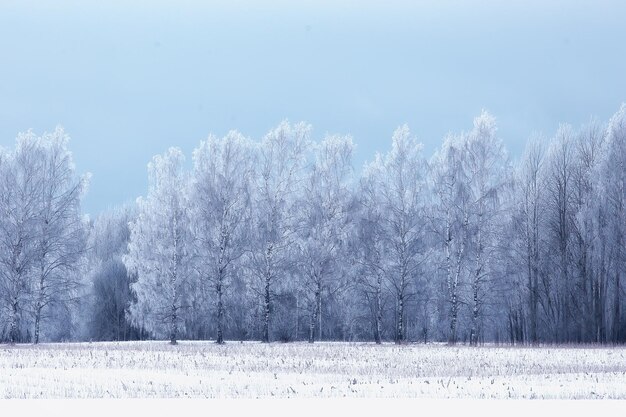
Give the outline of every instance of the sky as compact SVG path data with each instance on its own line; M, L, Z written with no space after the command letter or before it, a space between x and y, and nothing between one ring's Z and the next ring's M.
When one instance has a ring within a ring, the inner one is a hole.
M626 2L620 1L366 1L144 1L62 1L0 0L0 146L12 147L17 133L31 128L40 134L61 124L72 138L70 144L78 173L92 173L89 191L83 201L84 212L94 215L118 205L132 202L147 191L147 162L173 145L181 148L190 162L192 150L211 133L221 136L233 128L257 140L283 120L311 122L316 140L328 133L351 134L357 147L353 163L358 173L364 162L389 149L394 129L405 122L424 147L426 158L433 154L447 133L471 130L473 118L485 108L497 118L499 134L513 158L520 156L527 139L538 131L550 138L562 122L578 127L595 117L604 123L626 99Z

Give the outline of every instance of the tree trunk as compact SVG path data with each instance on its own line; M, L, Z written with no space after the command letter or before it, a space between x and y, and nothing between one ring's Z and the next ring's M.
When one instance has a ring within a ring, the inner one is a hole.
M263 329L262 342L266 343L270 343L270 310L271 304L270 294L272 274L272 251L273 247L272 244L268 244L265 254L265 272L264 295L264 318Z
M537 299L538 297L538 292L537 277L531 277L531 281L530 302L531 300L530 309L530 341L532 345L537 345L538 343L537 321L538 317L538 303Z
M477 346L478 342L478 329L479 313L478 284L476 276L472 284L473 301L472 318L471 322L470 341L470 346Z
M266 275L264 290L264 318L263 331L262 342L266 343L270 342L270 285L270 276Z
M606 341L605 336L604 313L605 300L604 293L606 274L605 252L606 250L605 241L601 240L600 259L600 270L595 279L593 290L594 321L595 331L595 341L598 343L602 343Z
M536 202L533 209L533 231L532 264L532 283L531 288L532 296L531 313L532 317L531 330L531 340L534 345L538 344L538 334L537 330L538 326L538 316L539 294L539 229L538 216L539 216Z
M538 278L538 232L536 222L537 213L535 208L533 215L533 223L531 227L527 227L527 237L528 241L527 245L528 293L529 297L528 302L530 320L529 327L529 342L535 346L538 342L537 326L538 316L538 299L539 295Z
M318 324L318 340L321 341L322 339L322 309L321 288L321 281L318 285L317 294L316 292L317 300Z
M589 331L588 326L590 314L589 310L589 295L587 292L588 285L587 284L588 279L587 264L587 249L583 242L579 242L579 250L583 253L579 260L580 280L580 298L583 299L578 302L581 304L580 310L581 316L578 326L578 343L587 342ZM577 300L574 298L572 301L575 306Z
M530 338L533 345L538 345L538 334L537 330L538 324L539 284L539 280L538 276L539 272L538 265L538 248L533 248L533 255L530 281L530 317L531 321L530 326Z
M404 341L404 321L403 323L404 315L404 292L400 291L398 294L398 306L397 321L396 344L402 344ZM403 288L404 279L401 286Z
M620 273L618 269L615 274L615 281L613 311L613 322L612 335L613 343L616 343L620 342L620 317L621 313L620 308Z
M448 344L453 346L456 342L456 318L457 314L456 309L456 293L453 281L451 250L452 236L449 217L446 217L446 233L444 241L445 249L447 273L447 280L448 294L450 298L450 332L448 336Z
M315 339L316 323L318 322L318 318L321 313L320 308L321 310L321 282L318 281L315 292L314 305L310 323L309 336L309 343L314 343Z
M35 319L34 340L34 344L38 344L39 342L40 328L41 310L42 308L40 302L39 301L38 303L35 310Z
M223 324L224 310L222 296L223 298L222 283L222 274L221 270L218 274L218 280L216 286L216 290L218 299L217 304L217 331L216 344L224 344L223 335Z
M457 255L456 266L452 280L448 285L450 294L450 300L451 304L450 311L450 327L449 344L452 345L456 344L457 340L457 332L458 310L459 306L458 299L458 285L460 277L461 267L461 258L464 252L465 244L464 241L460 247ZM450 271L451 273L451 264L449 267Z
M452 294L451 305L451 312L450 329L450 333L448 343L450 345L455 345L457 340L457 328L458 306L458 302L456 292Z
M299 291L296 290L295 294L296 300L296 304L295 325L295 331L294 340L298 341L299 335L299 329L300 307L299 302L300 300L299 295Z
M482 256L482 234L479 226L477 242L476 269L472 283L472 287L473 303L471 323L470 338L470 346L478 346L479 329L478 331L480 310L479 299L479 293L480 281L482 278L483 271ZM483 225L482 224L479 219L479 225Z
M527 258L527 276L528 280L527 284L528 288L528 304L530 320L529 327L530 339L531 343L535 343L536 327L536 311L534 308L535 303L534 298L535 298L533 282L532 265L532 251L530 242L527 246L528 253Z
M177 309L175 304L172 304L171 309L170 335L170 344L175 345L177 344L177 335L178 331L177 324Z
M382 340L382 335L381 337L382 329L382 277L380 273L377 274L376 298L376 302L375 333L375 344L381 344Z
M18 340L18 318L19 304L17 299L13 298L11 305L10 328L9 333L10 343L15 344Z
M601 332L602 324L602 317L600 297L600 283L596 281L594 285L593 292L594 324L595 342L599 343L603 342Z
M44 294L45 289L44 284L45 280L44 269L42 265L39 284L39 292L36 305L35 312L35 319L34 340L34 344L38 344L39 342L40 329L41 313L43 308Z
M310 343L314 343L315 335L315 325L317 317L316 318L317 312L317 304L315 304L311 317L310 321L309 330L309 335L308 342Z

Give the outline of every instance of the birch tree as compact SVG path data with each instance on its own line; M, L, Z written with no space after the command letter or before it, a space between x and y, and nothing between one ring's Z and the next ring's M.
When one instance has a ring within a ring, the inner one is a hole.
M468 236L469 216L469 199L467 179L464 172L463 159L464 145L461 137L457 137L450 135L445 140L441 150L436 153L430 162L430 171L433 190L436 199L431 216L434 223L434 229L441 243L442 255L443 260L442 265L446 279L447 297L449 305L449 327L448 344L455 344L457 340L457 329L460 301L459 286L461 282L461 277L467 262L466 248Z
M302 185L311 128L309 124L299 123L292 126L287 122L282 122L279 126L272 130L264 137L259 149L258 170L254 183L254 229L255 233L251 255L251 264L254 275L261 284L262 314L262 342L271 342L271 327L272 299L277 284L281 284L288 269L289 255L293 247L297 219L295 208L299 189Z
M573 178L574 195L573 202L574 215L572 225L573 244L572 248L574 265L573 266L575 299L572 300L574 317L573 340L579 342L592 341L593 327L593 278L596 272L593 262L593 254L597 237L593 220L593 216L596 194L593 176L599 161L604 138L603 129L594 121L582 129L577 138L575 151L576 157Z
M609 242L613 263L612 267L609 272L612 276L612 287L611 314L612 320L610 332L611 341L615 343L623 339L621 332L621 321L622 315L621 306L622 276L626 263L625 245L626 227L626 104L622 104L619 110L610 120L606 131L606 135L598 170L599 178L599 195L604 204L607 226L610 231Z
M129 253L123 259L128 270L137 275L137 281L131 285L137 300L130 307L129 311L133 325L144 328L157 337L169 337L171 344L176 344L180 334L184 331L182 314L186 304L186 298L193 276L189 228L187 177L183 169L184 156L178 148L170 148L165 154L155 156L148 165L149 181L149 189L147 197L137 199L138 218L130 225Z
M570 278L572 274L571 249L574 209L573 203L574 197L573 179L575 163L575 153L574 130L568 125L562 125L557 132L555 137L550 146L547 157L547 172L546 177L548 242L555 250L555 255L549 260L554 272L545 276L544 289L547 300L548 316L552 324L552 336L554 341L561 342L569 339L569 332L568 323L573 319L570 298L572 291Z
M381 190L379 189L382 163L378 153L375 162L365 165L358 192L359 210L353 243L356 261L360 266L358 273L357 283L362 289L369 303L373 308L374 341L379 345L382 341L383 296L384 282L387 272L385 257L387 250L383 236L382 219L384 214L382 208L380 197Z
M396 343L402 343L406 340L405 313L406 302L415 294L413 290L420 265L423 261L426 251L424 239L425 227L424 216L424 201L426 193L426 164L421 155L422 145L410 136L408 125L403 125L394 132L392 139L392 148L385 156L375 160L377 175L377 188L380 193L382 235L388 250L386 257L387 279L396 299L396 322L394 334Z
M78 277L81 261L86 251L86 231L80 208L80 202L88 183L88 176L76 177L71 153L67 146L69 139L62 128L58 128L52 133L43 135L38 141L42 157L40 170L38 174L41 178L39 183L40 187L36 214L35 245L34 302L34 344L38 343L40 338L40 324L46 308L52 303L69 301L75 296L75 292L80 284Z
M231 131L222 139L211 136L193 152L194 170L192 190L192 209L194 221L194 234L197 245L198 271L201 279L210 282L214 289L216 298L216 315L217 329L216 342L220 344L224 342L224 320L225 316L224 297L230 277L233 273L234 263L238 261L249 248L251 212L251 184L254 172L254 158L252 143L236 131Z
M309 342L314 343L317 334L318 339L322 339L322 292L335 290L339 287L344 276L340 259L347 241L348 221L348 213L351 200L350 183L352 171L351 162L354 146L350 136L327 136L316 149L316 160L304 187L304 192L300 205L301 213L298 262L303 278L303 288L309 302L310 317L309 328Z
M498 223L503 213L503 200L502 195L511 182L511 174L506 152L501 141L496 135L496 127L495 118L484 110L479 117L474 118L474 128L465 138L463 150L464 161L463 163L468 186L470 213L468 222L472 230L472 254L474 258L470 282L472 311L471 315L470 344L476 345L481 335L481 321L483 313L484 299L493 289L493 280L497 278L492 275L491 267L494 263L496 254L496 244L499 224Z
M540 141L532 141L527 146L517 173L518 195L518 210L520 221L520 233L522 240L522 249L527 279L529 322L529 338L531 343L536 344L539 339L538 331L540 294L539 285L540 279L539 274L540 270L541 238L544 210L542 187L542 175L544 151Z
M25 313L32 295L30 282L31 272L37 256L36 231L38 202L41 196L40 173L42 169L43 156L38 145L38 137L31 131L18 135L14 151L3 156L0 179L0 267L0 295L3 299L4 315L8 323L8 339L12 344L26 339L21 324L22 320L26 320Z

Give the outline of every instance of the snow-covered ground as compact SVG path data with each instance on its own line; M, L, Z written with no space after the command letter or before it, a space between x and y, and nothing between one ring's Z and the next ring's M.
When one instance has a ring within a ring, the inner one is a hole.
M0 398L58 398L129 397L159 398L186 397L214 398L329 397L510 398L550 398L563 399L586 398L626 398L626 349L621 347L479 347L432 345L404 345L360 343L309 343L271 344L230 342L223 345L206 342L181 341L176 347L162 342L87 343L0 346Z

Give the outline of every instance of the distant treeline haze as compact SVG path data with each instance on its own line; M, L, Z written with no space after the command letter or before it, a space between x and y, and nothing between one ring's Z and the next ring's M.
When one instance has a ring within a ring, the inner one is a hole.
M133 205L110 210L91 220L81 213L80 203L89 179L76 175L66 134L61 128L39 137L30 131L19 135L14 149L0 150L0 341L23 342L80 340L182 339L289 341L301 340L444 341L451 343L620 343L626 341L626 314L623 279L626 269L626 108L624 104L605 126L594 122L577 130L563 124L552 138L531 138L519 161L511 161L497 133L495 118L483 111L469 131L448 135L430 160L424 157L421 146L404 125L394 131L388 152L377 155L356 174L352 166L354 145L350 136L328 135L320 141L313 141L309 124L283 122L259 140L250 140L234 130L222 138L210 136L193 151L193 169L186 170L182 151L173 147L148 164L149 190Z

